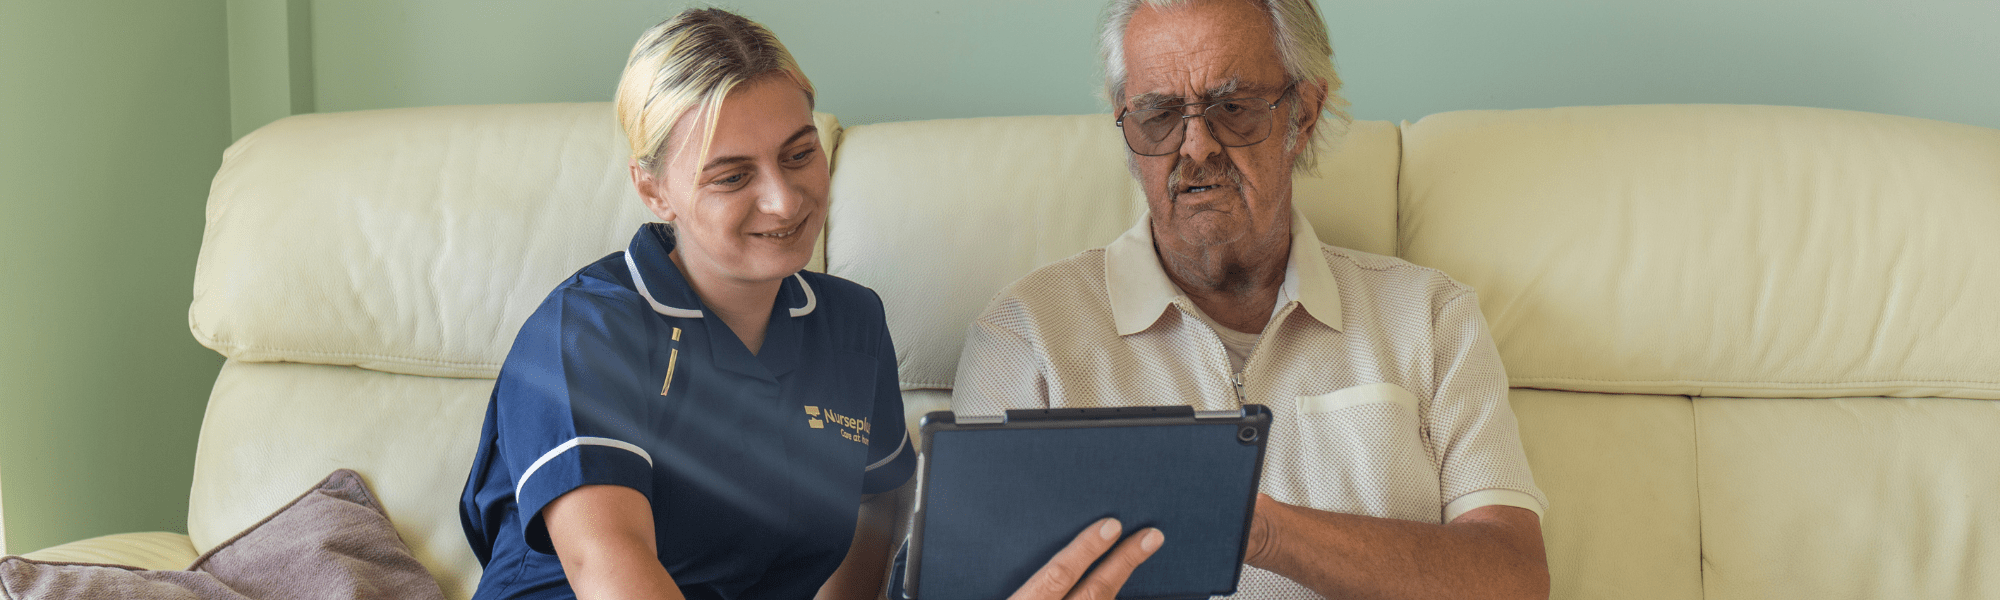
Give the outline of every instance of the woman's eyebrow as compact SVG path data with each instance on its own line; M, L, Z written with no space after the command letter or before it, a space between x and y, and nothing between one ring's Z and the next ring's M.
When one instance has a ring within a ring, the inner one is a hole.
M817 127L813 124L808 124L800 129L787 139L781 146L785 145L789 145L808 135L817 133Z
M714 158L701 168L702 172L724 165L753 161L753 157L742 155L733 155ZM785 140L780 146L789 146L803 137L817 133L816 125L808 124L800 129Z
M734 155L715 158L702 167L702 171L707 171L715 168L721 166L739 163L752 162L752 157L741 155Z

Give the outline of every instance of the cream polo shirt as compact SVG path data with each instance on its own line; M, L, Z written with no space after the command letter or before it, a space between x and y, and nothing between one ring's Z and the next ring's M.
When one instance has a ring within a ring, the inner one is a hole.
M1507 379L1472 290L1437 271L1396 259L1321 244L1306 218L1294 210L1292 247L1278 307L1237 378L1221 339L1165 274L1155 253L1147 217L1111 244L1042 267L1002 290L969 329L954 389L953 408L961 414L996 414L1007 409L1191 404L1198 410L1233 410L1246 403L1264 404L1274 413L1260 489L1280 502L1329 511L1440 524L1481 506L1506 505L1543 513L1547 500L1534 484L1507 397ZM1318 598L1311 591L1276 574L1245 566L1238 598Z

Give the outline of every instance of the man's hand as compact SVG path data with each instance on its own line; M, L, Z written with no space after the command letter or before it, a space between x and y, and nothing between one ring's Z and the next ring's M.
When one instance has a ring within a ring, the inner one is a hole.
M1110 600L1114 598L1132 572L1164 544L1164 534L1150 527L1111 549L1122 532L1121 524L1115 519L1106 518L1087 528L1031 577L1009 600ZM1089 568L1107 549L1112 551L1094 571Z

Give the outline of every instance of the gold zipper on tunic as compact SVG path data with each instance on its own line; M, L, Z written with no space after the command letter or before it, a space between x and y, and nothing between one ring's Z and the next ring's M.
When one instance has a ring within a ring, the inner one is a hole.
M664 396L668 395L673 379L677 361L678 349L678 345L681 335L681 329L676 327L672 332L671 338L673 342L670 347L670 357L667 372L660 395Z

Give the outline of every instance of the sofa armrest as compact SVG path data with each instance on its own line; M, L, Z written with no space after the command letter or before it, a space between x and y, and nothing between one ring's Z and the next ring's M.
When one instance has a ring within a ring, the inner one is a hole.
M182 570L190 566L199 555L187 535L167 532L145 532L107 535L64 544L25 554L25 558L42 561L110 564L130 566L153 570Z

